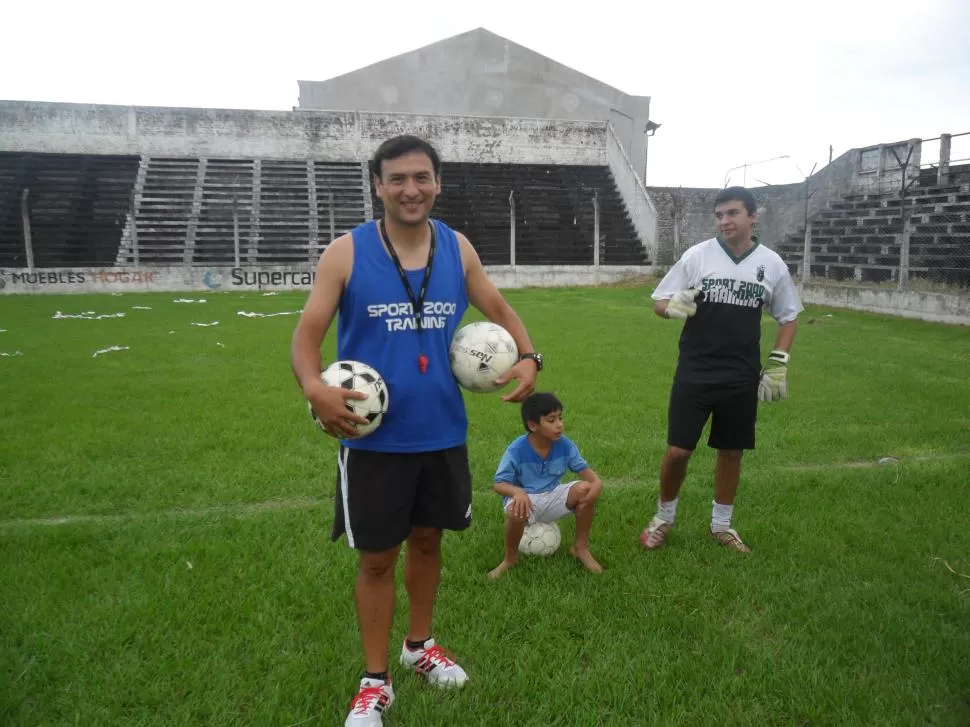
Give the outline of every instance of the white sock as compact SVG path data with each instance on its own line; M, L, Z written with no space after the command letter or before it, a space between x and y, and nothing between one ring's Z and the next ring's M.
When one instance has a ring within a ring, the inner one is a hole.
M662 502L658 497L658 506L657 517L672 525L675 521L678 498L668 502Z
M728 530L731 526L731 521L733 510L733 505L723 505L712 500L712 511L711 530L714 532L722 532Z

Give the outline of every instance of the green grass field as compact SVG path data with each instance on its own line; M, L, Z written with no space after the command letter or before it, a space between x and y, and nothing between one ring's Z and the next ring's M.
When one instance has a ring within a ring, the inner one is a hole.
M703 447L694 459L667 549L647 554L636 539L652 513L679 327L650 313L649 287L508 291L548 362L540 383L564 399L567 431L605 481L591 546L608 571L591 576L562 549L550 559L526 560L495 583L485 577L501 558L501 512L489 482L503 448L520 430L517 408L492 395L468 395L476 522L471 531L447 537L435 635L460 657L472 680L460 693L440 693L392 665L398 700L385 719L386 725L970 725L970 531L967 527L970 454L970 336L967 329L818 308L806 310L792 356L790 400L760 410L758 449L747 458L733 523L755 551L747 558L720 548L708 537L713 456ZM298 311L305 295L206 294L207 304L173 303L180 295L0 297L0 352L23 354L0 359L0 725L225 725L280 726L342 724L362 666L351 596L355 558L344 542L330 544L336 444L314 429L289 370L289 339L297 316L250 318L237 313ZM127 315L98 320L52 318L56 312ZM404 635L404 586L392 646ZM773 342L774 323L765 322L764 347ZM94 351L115 345L130 348L93 357ZM562 528L568 546L574 525Z

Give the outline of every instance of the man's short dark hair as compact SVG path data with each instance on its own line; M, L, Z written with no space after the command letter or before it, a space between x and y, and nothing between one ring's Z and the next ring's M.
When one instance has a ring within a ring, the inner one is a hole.
M379 147L370 163L370 170L372 175L381 178L382 165L383 161L396 159L406 154L417 151L425 153L431 160L435 177L440 176L441 161L437 151L430 143L419 137L412 135L399 135L383 142Z
M744 187L736 186L723 189L716 196L714 202L714 208L726 202L735 201L742 202L751 217L757 213L757 203L752 193Z
M521 408L521 413L523 424L527 433L531 431L528 426L530 422L538 423L543 417L556 411L562 411L563 407L562 403L554 394L546 392L535 392L523 401Z

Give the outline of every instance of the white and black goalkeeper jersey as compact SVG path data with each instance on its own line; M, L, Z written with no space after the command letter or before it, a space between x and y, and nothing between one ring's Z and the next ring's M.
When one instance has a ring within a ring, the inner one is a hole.
M761 310L765 307L780 325L793 320L803 308L787 267L777 253L757 243L742 256L736 257L722 241L715 237L690 247L665 276L653 294L654 299L668 299L681 290L695 288L703 292L696 314L685 322L681 335L676 380L687 383L732 384L756 384L760 371Z

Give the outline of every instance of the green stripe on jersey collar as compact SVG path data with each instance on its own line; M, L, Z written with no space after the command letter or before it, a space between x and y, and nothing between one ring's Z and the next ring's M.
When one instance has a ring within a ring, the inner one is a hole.
M732 251L729 246L728 247L719 235L716 238L723 251L728 255L735 264L739 264L755 251L759 245L757 236L752 235L752 247L740 256L736 256Z

